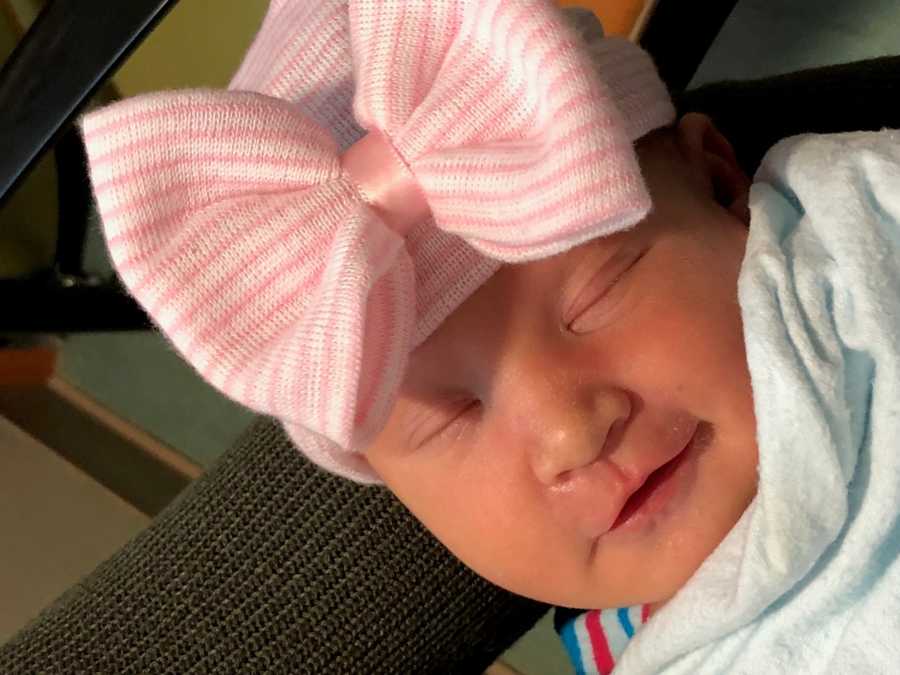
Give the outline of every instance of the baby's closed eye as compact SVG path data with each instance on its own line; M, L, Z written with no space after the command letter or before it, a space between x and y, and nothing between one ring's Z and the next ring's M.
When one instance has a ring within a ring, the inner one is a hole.
M614 316L613 313L628 288L621 282L626 275L633 270L649 249L645 247L638 249L629 248L618 253L614 257L602 265L600 270L590 278L588 282L581 287L574 302L570 303L562 318L567 330L577 334L583 334L598 329Z
M455 396L451 398L420 404L420 409L409 418L407 447L412 450L418 449L437 441L458 441L476 422L481 409L481 402L475 398Z

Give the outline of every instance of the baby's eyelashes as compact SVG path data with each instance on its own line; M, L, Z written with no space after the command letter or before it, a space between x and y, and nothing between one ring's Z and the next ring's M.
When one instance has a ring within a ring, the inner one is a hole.
M418 404L419 409L408 418L407 447L412 450L419 449L439 440L457 441L475 420L481 409L481 402L475 398L456 398L433 402L423 402Z
M616 307L624 294L625 286L622 282L624 277L629 274L646 253L647 248L622 250L618 253L601 268L579 291L574 302L570 304L563 317L564 324L569 331L579 334L587 333L602 326Z

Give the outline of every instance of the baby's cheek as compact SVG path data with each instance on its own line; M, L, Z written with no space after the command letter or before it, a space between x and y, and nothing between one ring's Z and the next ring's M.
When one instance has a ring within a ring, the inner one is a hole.
M726 291L711 284L701 293L693 279L686 279L681 287L658 288L641 306L640 331L634 328L620 346L623 357L630 354L628 371L622 375L631 390L648 405L683 410L712 426L731 445L752 447L755 440L752 395L746 362L739 311L736 301L732 301Z
M716 363L721 358L712 347L710 333L716 333L721 329L707 314L704 307L683 296L684 292L667 288L650 291L640 307L640 316L634 317L631 328L620 336L618 351L630 367L624 376L629 386L643 396L651 396L657 404L678 408L689 408L684 396L694 397L705 389L715 371Z
M756 426L751 381L747 365L740 309L737 299L735 261L712 258L706 261L706 275L689 280L673 300L666 315L670 352L670 381L678 394L680 406L710 424L713 435L710 451L701 463L701 481L709 488L704 497L708 516L708 545L715 546L728 532L743 512L755 493L757 478Z

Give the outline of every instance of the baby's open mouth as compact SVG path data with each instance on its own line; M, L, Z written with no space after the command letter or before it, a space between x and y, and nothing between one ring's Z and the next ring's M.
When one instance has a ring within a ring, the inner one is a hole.
M693 445L694 439L692 438L685 448L671 460L657 469L649 475L643 485L630 496L609 531L611 531L626 523L636 514L653 511L654 502L665 501L665 495L661 495L661 488L667 486L674 474L683 462ZM664 492L671 492L669 489Z

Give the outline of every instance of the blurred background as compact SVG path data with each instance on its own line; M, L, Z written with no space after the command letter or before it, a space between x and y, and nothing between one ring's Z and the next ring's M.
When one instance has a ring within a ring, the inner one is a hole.
M0 643L30 617L140 530L177 490L211 464L247 426L254 415L226 399L198 378L157 333L143 332L0 337L0 537L6 544L0 548ZM749 79L811 67L897 53L900 34L900 4L893 0L739 0L690 86L726 79ZM160 89L225 86L255 34L268 4L267 0L181 0L97 97L100 102ZM46 268L52 262L57 233L56 171L52 156L46 156L0 211L0 279L22 278ZM504 661L524 674L539 675L572 672L547 619L506 654ZM588 6L600 16L608 33L634 36L653 9L653 2L578 0L561 4ZM43 0L0 0L0 63L10 54L43 5ZM95 220L89 226L85 268L103 278L112 273Z

